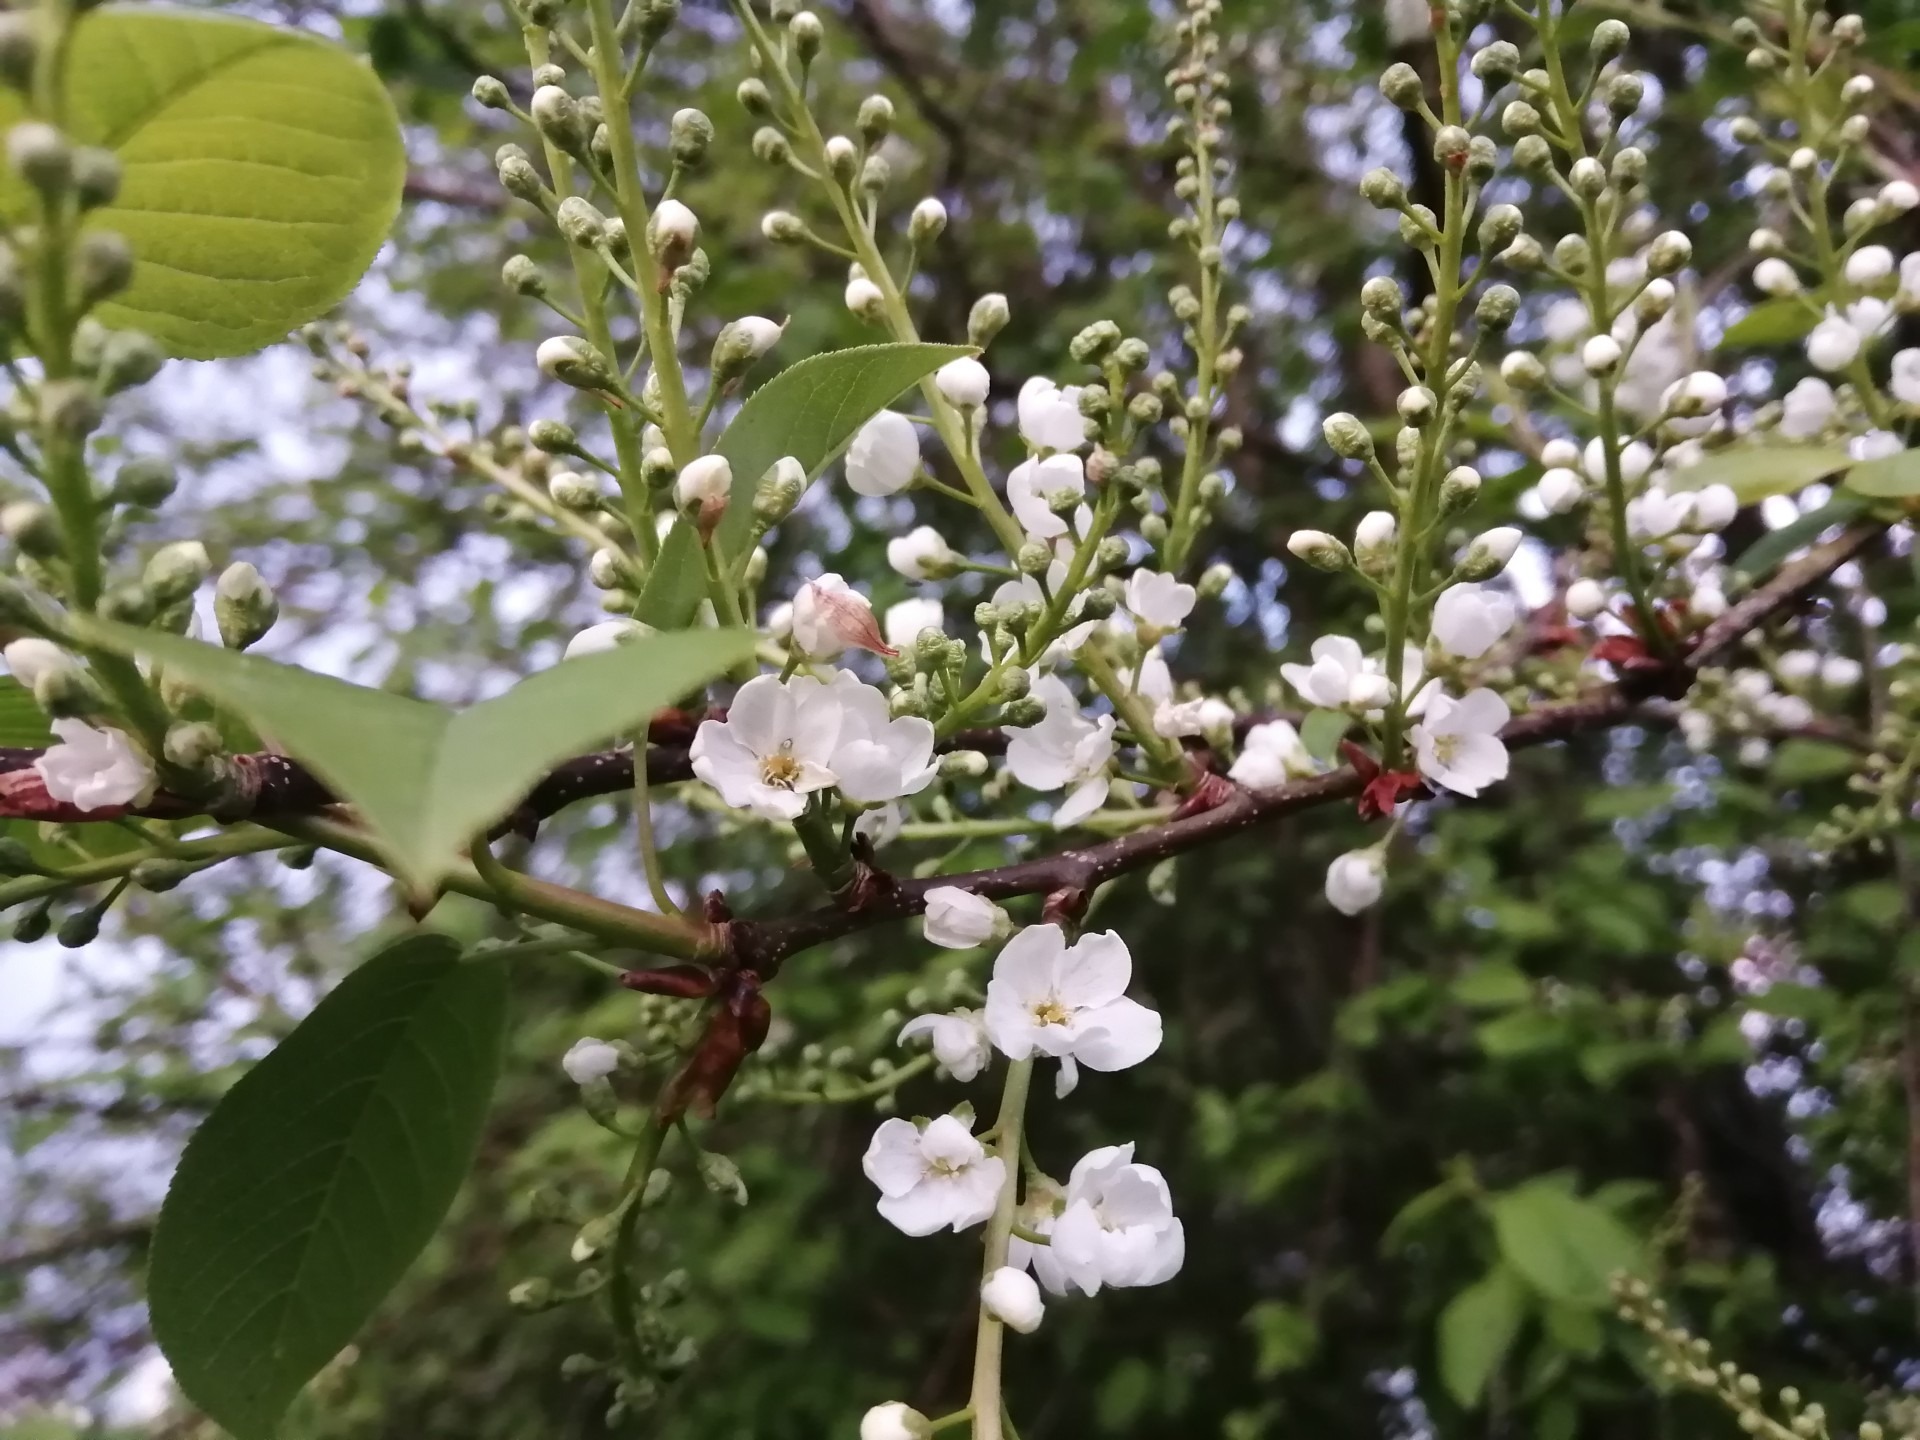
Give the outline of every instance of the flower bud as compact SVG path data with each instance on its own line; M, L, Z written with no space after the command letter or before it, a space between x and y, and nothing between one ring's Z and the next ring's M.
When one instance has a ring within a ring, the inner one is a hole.
M614 387L615 377L611 366L595 347L582 338L571 336L556 336L543 341L536 351L536 365L547 377L576 388L593 391L607 390Z
M180 541L164 546L153 555L143 573L143 583L162 607L190 597L211 572L211 562L204 545L198 541Z
M10 503L0 508L0 532L25 554L38 558L54 558L61 553L62 543L58 524L51 509L40 502L23 500Z
M1524 174L1544 176L1552 170L1554 162L1552 148L1542 135L1526 135L1517 140L1513 148L1513 158L1516 169Z
M545 294L548 288L548 281L535 262L529 256L518 254L510 257L503 265L501 275L503 285L511 292L531 298L536 298Z
M586 137L578 104L570 94L557 84L547 84L536 89L530 101L529 112L536 128L544 139L570 154L578 154Z
M560 509L579 513L590 512L597 508L602 498L599 486L592 480L576 471L560 470L550 476L547 483L548 495Z
M1502 283L1488 288L1479 299L1476 310L1476 322L1481 328L1494 335L1503 334L1515 319L1520 303L1519 293L1512 287Z
M1643 326L1651 326L1666 316L1672 308L1676 298L1676 290L1671 281L1659 279L1648 282L1647 286L1635 300L1633 314Z
M178 723L169 727L164 738L163 753L169 763L189 771L201 771L226 752L220 729L207 721Z
M1496 89L1512 80L1521 69L1521 55L1516 46L1509 41L1494 41L1474 54L1471 63L1471 73L1487 83L1490 91Z
M1478 241L1483 252L1489 255L1496 254L1512 243L1521 233L1524 223L1523 213L1516 205L1502 203L1491 207L1482 220L1478 230Z
M1376 276L1369 279L1363 286L1360 297L1362 306L1365 311L1397 322L1405 305L1404 293L1397 281L1387 276Z
M687 107L674 112L670 122L670 152L674 163L686 168L697 168L703 163L714 136L714 127L708 116L697 108Z
M1465 128L1457 125L1444 125L1436 132L1433 152L1435 161L1447 168L1457 170L1464 164L1471 148L1472 136Z
M1479 472L1471 466L1461 465L1449 470L1443 478L1439 498L1442 515L1456 513L1470 505L1478 495L1482 482Z
M1434 392L1423 384L1406 388L1400 392L1396 402L1396 408L1402 420L1408 425L1416 428L1423 427L1437 415L1438 403Z
M1341 458L1362 461L1372 458L1375 452L1374 442L1364 423L1350 413L1336 412L1323 421L1323 434L1330 448Z
M1608 182L1607 168L1598 160L1591 157L1582 157L1574 162L1569 173L1569 180L1576 193L1590 200L1596 199L1605 192Z
M30 89L39 52L37 23L33 14L21 12L0 13L0 82L22 91Z
M214 607L218 631L224 645L234 650L244 650L262 638L277 620L279 608L273 593L254 566L245 562L237 562L224 569L216 583Z
M114 503L156 509L173 494L177 484L175 472L167 462L154 457L138 457L124 462L117 471L107 498Z
M1604 588L1596 579L1584 578L1569 584L1565 594L1565 606L1570 616L1583 620L1590 619L1602 613L1607 607L1607 596Z
M532 422L527 429L527 440L536 450L550 454L580 454L577 437L572 427L563 422L550 419L543 419Z
M767 472L756 489L754 500L754 516L763 528L770 528L785 519L797 505L806 488L807 478L805 469L795 457L781 457Z
M901 1402L894 1401L870 1408L862 1418L859 1431L859 1440L926 1440L932 1433L931 1424L924 1415Z
M674 491L676 504L683 510L698 509L711 502L724 504L731 492L732 476L730 464L723 455L704 455L690 462L680 470L675 482Z
M1549 378L1544 365L1535 355L1526 351L1515 351L1509 353L1502 361L1500 368L1501 377L1510 387L1523 392L1537 389L1545 385Z
M757 159L768 165L777 167L786 165L791 159L792 154L791 145L784 133L774 126L761 126L755 131L751 144L752 152Z
M776 344L784 331L784 326L769 319L758 316L746 316L725 325L717 338L711 356L710 365L715 380L723 384L740 376Z
M1647 263L1650 272L1657 277L1671 275L1686 266L1692 257L1692 243L1684 233L1677 231L1667 231L1656 237L1647 250Z
M1404 184L1393 171L1384 167L1376 167L1364 176L1361 183L1361 195L1375 208L1383 210L1395 210L1404 208L1407 203L1407 192Z
M883 156L870 153L862 163L859 174L859 187L863 194L876 197L885 190L891 179L891 167Z
M24 180L50 198L64 193L72 180L72 147L59 130L44 122L28 120L14 125L7 134L7 151L9 166Z
M910 241L917 246L929 245L943 233L948 223L948 214L945 206L937 198L927 197L916 204L910 216L908 230Z
M860 158L858 147L848 137L835 135L826 141L824 147L824 155L829 171L843 184L851 183L857 172Z
M810 63L819 53L824 37L824 28L818 16L812 12L803 10L793 16L788 23L788 33L793 42L797 56L803 65Z
M1353 558L1344 543L1326 532L1317 530L1299 530L1288 537L1287 546L1290 553L1317 569L1330 573L1338 573L1353 567Z
M1418 110L1425 102L1425 88L1416 70L1409 64L1400 62L1388 67L1379 81L1380 92L1396 107L1409 111Z
M1517 549L1522 534L1516 527L1504 526L1488 530L1473 540L1459 566L1461 577L1468 581L1476 582L1491 579L1503 571Z
M667 199L661 202L648 220L647 241L650 252L663 268L673 270L686 263L691 256L699 231L699 222L693 211L678 200Z
M857 115L857 126L863 138L869 146L877 145L886 138L891 131L894 118L894 108L891 101L884 95L874 94L864 98Z
M1609 335L1596 335L1586 341L1581 353L1582 364L1589 374L1597 377L1609 374L1618 367L1622 353L1621 345Z
M971 357L965 357L947 363L935 372L935 383L942 396L951 404L963 410L974 409L985 403L991 389L991 377L985 366Z
M1411 204L1401 215L1398 231L1403 244L1414 250L1430 249L1438 229L1438 218L1429 207L1419 204Z
M762 236L774 244L797 244L805 241L808 232L804 223L798 216L786 211L770 211L762 218L761 227Z
M969 344L984 350L1010 321L1010 308L1005 295L995 292L981 296L971 308L968 325Z
M1363 573L1378 577L1390 571L1394 563L1398 532L1396 516L1386 511L1367 512L1356 527L1353 554L1359 568Z
M1538 136L1542 123L1542 117L1533 105L1523 100L1514 100L1506 105L1502 112L1501 121L1503 128L1508 135L1516 138Z
M987 1315L1021 1334L1031 1334L1040 1327L1044 1314L1044 1306L1038 1285L1025 1270L1002 1265L983 1281L981 1287L981 1307Z
M563 237L570 243L583 249L594 249L606 241L607 218L589 202L578 196L570 196L561 202L556 212L556 223Z
M851 280L844 291L844 300L848 310L865 323L878 326L885 322L885 297L878 285L863 275Z

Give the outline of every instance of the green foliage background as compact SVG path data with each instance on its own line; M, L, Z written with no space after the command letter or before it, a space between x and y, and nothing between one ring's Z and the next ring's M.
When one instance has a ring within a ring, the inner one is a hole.
M1088 1147L1129 1138L1168 1175L1189 1239L1187 1268L1171 1286L1052 1306L1042 1332L1013 1346L1009 1380L1026 1437L1534 1436L1544 1440L1733 1433L1703 1401L1664 1396L1590 1279L1595 1257L1654 1255L1670 1296L1743 1364L1849 1415L1912 1366L1916 1286L1897 1237L1862 1220L1821 1237L1835 1182L1877 1222L1907 1216L1910 892L1878 861L1820 873L1799 863L1793 841L1844 793L1844 770L1819 746L1782 749L1766 774L1687 754L1662 733L1631 731L1529 753L1489 803L1434 807L1401 850L1387 907L1349 922L1318 898L1326 863L1361 834L1346 814L1317 814L1181 861L1167 874L1102 896L1093 921L1122 931L1169 1036L1156 1064L1087 1081L1069 1105L1040 1107L1034 1144L1057 1174ZM978 292L1006 291L1015 320L990 357L999 383L1066 370L1066 339L1094 318L1168 334L1161 252L1173 161L1140 142L1159 82L1156 7L1133 0L979 0L967 10L913 0L835 0L821 108L844 119L876 84L899 104L898 205L937 192L956 218L921 283L926 335L957 340ZM97 1387L140 1352L143 1215L40 1155L144 1134L176 1145L211 1098L370 943L406 925L398 898L341 862L296 875L244 860L171 896L131 898L112 940L153 960L150 978L103 1001L102 1064L75 1083L41 1084L9 1056L5 1132L26 1178L0 1260L0 1401ZM1352 185L1363 165L1401 156L1398 121L1367 89L1390 55L1374 6L1229 0L1244 231L1231 267L1257 309L1232 410L1247 434L1229 520L1210 541L1248 583L1198 618L1177 669L1218 689L1264 690L1280 653L1357 619L1366 597L1351 583L1287 571L1283 538L1302 523L1344 532L1364 508L1314 447L1319 412L1386 413L1398 380L1358 339L1356 291L1370 267L1402 261ZM728 1108L713 1136L742 1166L752 1204L735 1211L685 1182L650 1224L650 1257L692 1279L676 1317L701 1354L639 1429L672 1440L797 1440L850 1433L865 1406L898 1395L935 1409L964 1390L975 1254L966 1242L906 1239L878 1220L858 1164L874 1114L747 1103ZM508 1065L475 1173L442 1235L352 1352L294 1410L289 1437L599 1435L606 1391L559 1368L604 1340L583 1311L516 1314L505 1291L527 1276L567 1277L572 1226L542 1216L609 1199L624 1157L578 1110L557 1058L578 1035L631 1033L638 1002L566 972L515 967ZM520 531L509 552L473 485L399 456L386 436L316 390L310 415L333 473L290 479L257 442L202 436L184 447L202 477L140 540L191 534L274 575L289 610L273 653L384 621L395 633L363 654L395 686L453 699L489 692L591 616L576 556ZM488 424L556 413L529 360L547 322L497 289L498 263L521 248L553 263L552 245L498 199L487 155L508 133L463 97L475 72L513 73L517 43L494 4L397 0L369 19L313 3L245 7L333 30L370 54L408 124L413 177L393 247L347 313L383 357L459 349L447 398L476 395ZM693 327L751 312L792 318L781 357L861 342L831 264L760 241L758 216L793 193L746 154L750 126L730 97L743 63L722 6L691 3L656 76L657 116L698 103L720 127L719 163L688 192L718 262ZM1740 175L1698 129L1747 85L1736 51L1702 52L1690 23L1639 28L1639 57L1665 89L1653 184L1711 272L1739 256L1751 220L1732 199ZM902 927L802 955L770 990L785 1047L886 1053L910 993L956 963ZM770 912L813 901L780 845L750 850L685 820L667 833L672 873ZM904 510L884 505L783 527L774 576L829 563L891 602L907 592L881 555ZM639 894L620 808L603 802L550 826L538 858ZM1905 125L1920 27L1906 0L1861 5ZM1443 1312L1467 1291L1460 1336L1513 1335L1506 1353L1436 1355ZM1738 1018L1755 1005L1786 1018L1756 1088ZM1529 1186L1559 1244L1543 1254L1494 1197ZM1756 999L1737 996L1726 967L1744 953L1789 982ZM182 447L164 404L127 427L129 448ZM962 869L1008 853L979 842L906 858ZM1885 575L1892 634L1912 623L1912 576ZM908 1113L949 1105L954 1088L924 1081L903 1096ZM1490 1377L1479 1409L1455 1400L1475 1372ZM534 575L538 603L502 601Z

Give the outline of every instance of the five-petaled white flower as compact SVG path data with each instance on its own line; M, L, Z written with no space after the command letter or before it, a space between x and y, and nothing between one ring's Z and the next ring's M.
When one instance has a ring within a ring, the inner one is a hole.
M726 803L773 820L793 820L803 812L809 794L835 785L837 777L830 764L842 731L841 704L832 689L812 681L805 687L791 686L768 674L747 682L737 693L724 721L706 720L699 726L690 750L694 774L718 791Z
M1437 785L1466 796L1477 796L1483 788L1505 778L1509 768L1508 750L1499 735L1512 714L1506 702L1495 692L1481 687L1457 699L1444 694L1434 694L1422 722L1411 729L1419 771Z
M956 1079L962 1082L972 1081L983 1070L991 1059L992 1049L984 1028L981 1012L963 1008L950 1013L933 1013L920 1015L909 1020L899 1033L896 1043L901 1044L922 1035L930 1037L931 1050L938 1063Z
M1368 709L1384 704L1390 697L1390 685L1382 674L1370 672L1360 644L1348 636L1328 635L1316 639L1311 646L1312 665L1284 664L1279 668L1287 683L1309 703L1334 710L1356 704Z
M951 573L959 558L939 531L931 526L923 525L888 541L887 556L889 565L906 579L923 581L942 578Z
M1026 382L1019 393L1017 404L1019 430L1025 441L1036 449L1065 451L1074 450L1086 442L1085 422L1079 408L1081 387L1073 386L1062 388L1046 377L1033 377Z
M1070 794L1055 813L1053 824L1062 828L1075 824L1101 808L1108 794L1107 768L1114 751L1115 718L1108 714L1090 721L1081 712L1073 693L1059 678L1044 674L1033 681L1029 694L1047 705L1046 717L1033 726L1011 728L1007 750L1007 767L1019 783L1041 792L1070 788Z
M1179 1272L1184 1260L1184 1229L1173 1211L1167 1183L1155 1167L1132 1163L1134 1147L1130 1144L1093 1150L1073 1167L1061 1210L1044 1230L1052 1243L1043 1247L1015 1239L1008 1255L1013 1264L1030 1264L1043 1285L1055 1294L1069 1294L1074 1287L1091 1297L1103 1287L1128 1288L1162 1284Z
M1008 500L1015 516L1030 537L1037 540L1048 540L1068 534L1068 519L1055 507L1067 507L1079 501L1085 494L1084 464L1077 455L1063 453L1036 460L1024 461L1009 473L1007 483Z
M878 1127L863 1158L863 1171L882 1193L877 1205L880 1215L909 1236L924 1236L946 1227L958 1231L986 1220L993 1210L1006 1175L1004 1161L988 1153L963 1122L951 1115L942 1115L921 1126L901 1118L889 1118Z
M1089 933L1070 946L1059 925L1043 924L1026 928L1012 938L997 957L987 991L984 1024L996 1048L1016 1061L1038 1054L1060 1059L1069 1066L1082 1062L1098 1072L1116 1071L1140 1063L1160 1047L1163 1026L1158 1013L1124 996L1131 976L1131 957L1123 940L1114 932ZM1060 1090L1072 1088L1075 1070L1068 1069Z
M837 573L826 573L801 586L794 596L791 623L791 639L803 654L814 660L832 659L849 646L888 656L896 652L886 643L867 598L851 588Z
M1007 920L1005 912L991 901L959 887L942 885L926 892L925 935L931 943L952 949L973 949L1004 933Z
M1230 779L1250 789L1259 790L1276 788L1291 779L1304 778L1317 773L1317 765L1294 726L1282 719L1253 726L1246 735L1241 751L1228 772Z
M139 803L150 797L155 785L155 773L149 760L136 748L124 732L110 728L96 728L79 719L55 719L50 727L61 742L47 749L33 764L50 798L85 812Z
M920 447L916 428L908 417L896 411L882 410L857 431L848 449L845 469L849 486L858 494L866 496L883 496L895 494L912 482L920 466Z
M598 1038L586 1037L575 1042L562 1058L562 1068L574 1083L583 1086L612 1074L619 1067L620 1055L615 1046Z
M1515 607L1506 596L1480 585L1463 584L1447 589L1435 604L1432 620L1432 636L1444 651L1461 659L1479 659L1511 630L1516 618Z
M1142 625L1164 631L1176 630L1193 610L1197 596L1196 587L1179 581L1175 575L1140 568L1129 576L1125 587L1126 607Z
M847 799L864 803L889 801L920 792L934 779L938 768L932 754L936 736L932 722L916 716L892 717L885 694L841 669L827 686L810 677L797 677L790 683L804 704L815 703L814 691L822 691L838 715L839 729L827 763L841 792Z

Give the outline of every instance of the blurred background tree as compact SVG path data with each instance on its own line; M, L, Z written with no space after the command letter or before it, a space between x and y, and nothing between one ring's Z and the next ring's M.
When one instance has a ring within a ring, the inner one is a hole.
M1354 821L1324 813L1194 856L1101 898L1093 919L1126 932L1173 1060L1086 1087L1042 1144L1063 1153L1131 1134L1166 1173L1188 1224L1188 1264L1175 1285L1056 1307L1010 1364L1027 1437L1661 1436L1735 1432L1708 1400L1668 1393L1592 1279L1488 1200L1534 1182L1657 1244L1666 1293L1744 1366L1853 1417L1863 1396L1912 1383L1920 1292L1920 1007L1914 876L1890 859L1813 869L1800 840L1844 793L1845 749L1801 740L1762 757L1691 753L1662 731L1632 729L1528 753L1488 803L1428 806L1404 837L1389 905L1347 921L1319 898L1327 861L1357 841ZM0 993L22 996L0 1063L0 1411L20 1439L85 1428L54 1402L91 1403L110 1429L191 1437L205 1422L143 1405L142 1247L172 1154L213 1096L355 958L360 934L405 916L377 876L325 857L307 871L239 861L164 898L131 895L92 951L60 961L43 946L0 954ZM907 1240L876 1220L858 1164L873 1106L781 1104L799 1072L858 1076L956 961L886 928L799 957L776 986L777 1040L717 1133L742 1166L751 1204L717 1208L690 1183L651 1216L650 1251L686 1290L664 1313L698 1343L685 1371L630 1428L674 1440L789 1440L847 1433L875 1395L950 1396L964 1381L972 1324L927 1298L966 1292L970 1253ZM1159 145L1164 8L1141 0L827 0L822 111L847 115L874 89L896 101L895 195L937 194L955 218L915 287L928 338L959 339L977 294L1004 291L1014 319L992 354L1004 401L1027 373L1065 374L1067 339L1096 318L1167 336L1173 156ZM1194 622L1181 673L1261 700L1293 638L1358 624L1364 593L1286 564L1284 537L1305 524L1345 534L1365 507L1318 441L1324 412L1388 415L1401 379L1358 335L1359 283L1385 267L1424 287L1355 181L1378 162L1426 180L1375 80L1405 37L1394 3L1227 3L1242 218L1228 266L1253 314L1229 415L1245 434L1226 522L1207 541L1241 579ZM124 430L128 450L176 455L188 478L160 528L262 566L288 614L271 646L447 699L487 693L508 669L548 662L596 604L575 560L444 466L420 463L362 411L313 382L292 345L248 361L173 366ZM556 1061L577 1036L631 1034L644 1007L557 976L519 975L515 1059L477 1175L426 1261L286 1424L292 1437L599 1435L610 1396L586 1363L601 1340L588 1316L510 1308L511 1284L568 1274L567 1198L611 1189L617 1142L585 1119ZM474 0L249 0L231 7L344 38L392 84L414 162L399 233L344 316L382 362L412 361L418 398L478 404L482 428L557 412L529 360L547 322L496 280L507 256L546 243L500 195L489 157L507 130L467 95L477 74L517 74L518 42L503 6ZM658 119L689 103L714 117L721 160L684 195L719 245L703 316L790 315L796 353L860 342L831 261L760 239L760 215L793 200L780 175L746 157L753 125L732 99L745 56L725 4L692 0L653 74ZM1731 276L1752 223L1743 161L1711 136L1753 92L1736 48L1707 46L1727 7L1618 0L1575 12L1634 22L1637 63L1659 83L1652 193L1693 234L1703 275ZM768 595L821 568L875 576L912 503L817 496L777 534ZM1908 0L1868 0L1868 52L1891 99L1875 141L1894 173L1912 173L1919 23ZM611 801L551 824L535 863L589 869L637 892ZM719 842L696 813L668 834L670 872L686 883L793 868L779 844ZM1878 637L1907 638L1915 576L1890 557L1869 562L1888 611ZM1524 443L1489 432L1482 466L1508 496L1530 477ZM1499 1261L1526 1281L1513 1296L1443 1314ZM914 851L951 869L996 862L1004 846Z

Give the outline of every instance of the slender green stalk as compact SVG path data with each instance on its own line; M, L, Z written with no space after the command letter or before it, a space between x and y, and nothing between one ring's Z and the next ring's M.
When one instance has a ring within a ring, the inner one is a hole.
M650 893L656 907L664 916L682 913L666 886L656 842L650 796L647 754L649 740L646 727L642 726L633 736L634 760L633 802L640 854Z
M212 863L226 859L289 847L286 835L249 824L205 839L172 842L168 848L154 847L83 862L49 875L22 876L0 884L0 910L88 885L122 878L146 860L165 859Z
M1001 1191L985 1232L982 1283L1006 1264L1016 1213L1024 1116L1035 1062L1030 1059L1010 1063L995 1127L994 1154L1002 1161L1005 1173ZM1008 1440L1002 1421L1002 1361L1004 1326L982 1307L979 1315L970 1403L975 1419L972 1440Z

